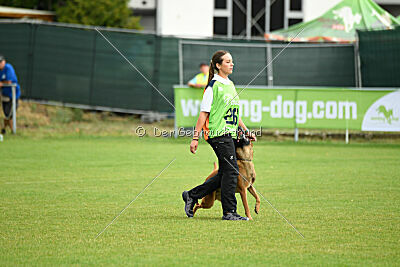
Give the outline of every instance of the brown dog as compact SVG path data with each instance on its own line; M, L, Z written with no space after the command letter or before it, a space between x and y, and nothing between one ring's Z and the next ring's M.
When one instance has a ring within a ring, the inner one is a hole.
M248 204L247 197L247 190L253 195L256 200L255 211L258 214L260 207L260 199L256 191L252 185L255 181L256 175L253 162L253 145L247 138L242 136L239 140L239 144L236 148L237 163L239 168L239 172L236 193L240 193L246 216L251 220L252 220ZM216 199L221 200L221 193L220 189L218 189L210 194L202 198L201 204L196 204L193 211L194 215L197 210L201 208L208 209L212 207ZM218 172L217 164L214 161L214 169L210 175L205 179L207 180L212 177L216 175Z

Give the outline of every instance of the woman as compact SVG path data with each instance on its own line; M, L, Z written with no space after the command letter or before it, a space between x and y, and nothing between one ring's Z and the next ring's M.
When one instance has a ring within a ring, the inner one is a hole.
M193 208L198 199L200 199L221 187L221 200L223 211L223 220L248 220L248 217L242 217L236 213L236 208L237 204L235 194L237 184L238 168L235 150L235 142L237 135L238 124L247 132L247 128L239 117L239 98L233 83L227 77L232 73L234 65L231 54L226 51L220 50L214 54L210 63L208 85L204 92L201 106L201 110L190 146L190 151L195 154L198 146L198 142L201 130L203 130L205 140L209 143L218 157L219 165L219 170L217 174L202 184L190 190L182 193L183 200L185 201L185 211L188 217L193 217ZM255 136L250 135L250 140L256 140Z

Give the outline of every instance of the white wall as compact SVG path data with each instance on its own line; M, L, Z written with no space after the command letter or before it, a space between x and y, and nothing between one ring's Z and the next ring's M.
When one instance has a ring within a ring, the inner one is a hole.
M155 9L156 7L156 0L129 0L128 5L130 8L139 9Z
M214 0L157 0L157 32L162 35L172 35L186 37L213 37L213 22Z
M309 21L314 19L322 15L331 8L343 0L303 0L304 20L305 21Z

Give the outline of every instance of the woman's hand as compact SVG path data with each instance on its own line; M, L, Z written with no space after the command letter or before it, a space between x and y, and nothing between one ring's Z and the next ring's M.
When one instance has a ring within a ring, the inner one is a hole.
M195 154L198 146L198 139L199 139L202 128L204 125L208 116L209 116L209 112L207 112L201 111L193 134L193 138L190 145L190 151L194 154Z
M256 141L257 139L254 133L248 130L247 128L244 124L240 116L239 118L239 126L244 130L245 134L250 140L251 141Z
M198 140L192 140L190 146L190 151L194 154L195 154L198 146Z

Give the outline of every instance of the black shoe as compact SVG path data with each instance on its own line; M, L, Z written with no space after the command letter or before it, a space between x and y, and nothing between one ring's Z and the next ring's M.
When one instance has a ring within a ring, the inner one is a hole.
M197 203L197 199L194 199L190 197L188 191L184 191L182 194L182 197L185 203L185 207L184 207L186 215L190 218L194 216L193 209L196 203Z
M236 221L241 220L248 221L249 219L250 218L240 216L239 214L235 213L227 213L223 215L222 220L231 220Z
M4 127L1 131L1 134L4 134L2 135L6 134L6 131Z

